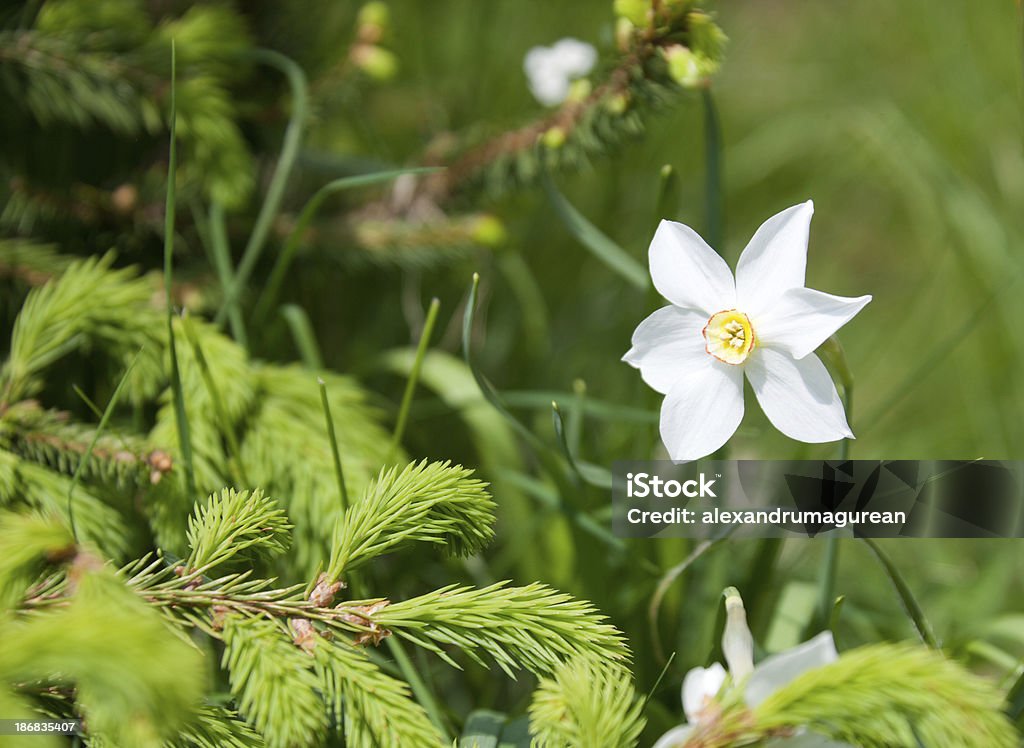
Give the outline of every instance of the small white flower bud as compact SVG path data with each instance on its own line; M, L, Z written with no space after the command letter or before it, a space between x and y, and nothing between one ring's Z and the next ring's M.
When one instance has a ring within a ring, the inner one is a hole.
M729 671L735 683L743 680L753 672L753 638L748 626L742 599L736 589L731 587L725 590L726 623L722 641L723 654L728 664Z

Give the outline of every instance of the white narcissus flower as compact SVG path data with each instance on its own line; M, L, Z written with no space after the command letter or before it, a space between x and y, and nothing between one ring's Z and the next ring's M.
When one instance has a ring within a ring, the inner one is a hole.
M744 702L751 708L756 708L772 694L807 671L824 666L839 659L831 632L823 632L814 638L787 651L768 657L756 666L749 662L750 676L745 681L734 672L731 687L744 687ZM714 700L726 683L726 671L720 664L714 663L708 668L697 667L689 671L682 682L682 701L687 723L671 729L656 742L653 748L682 748L693 734L695 729L704 724L711 724L715 718ZM832 741L822 735L804 731L792 736L771 741L766 745L790 748L850 748L847 744ZM740 652L725 652L731 662L744 657L745 651L741 648Z
M588 74L596 63L597 53L593 46L574 38L563 38L550 47L538 46L530 49L524 59L524 70L527 76L531 92L538 101L547 107L561 104L568 96L572 81Z
M744 413L743 380L746 375L761 407L775 427L794 440L815 444L853 437L836 387L814 350L862 309L872 296L850 298L835 296L804 287L808 233L814 205L809 201L782 211L761 224L738 260L735 278L724 260L692 229L680 223L662 220L650 245L649 260L653 285L670 303L641 322L632 336L632 347L622 359L639 370L646 384L666 396L661 409L660 432L670 457L676 461L696 460L721 448L737 429Z

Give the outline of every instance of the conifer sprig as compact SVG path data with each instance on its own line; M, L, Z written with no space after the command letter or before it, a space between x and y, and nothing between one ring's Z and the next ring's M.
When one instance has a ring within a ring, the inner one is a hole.
M191 551L187 561L187 568L208 570L242 555L272 557L286 551L290 539L289 532L291 527L283 510L260 490L242 492L227 487L218 494L212 494L205 505L198 505L188 524L188 541Z
M488 654L511 678L519 667L540 675L552 674L564 660L577 656L609 661L627 662L629 653L622 635L603 618L589 602L577 599L539 583L510 588L503 582L480 589L454 585L414 598L382 607L366 616L368 621L433 652L453 666L460 667L441 647L454 645L478 663L484 664L481 654Z
M527 124L484 140L447 136L426 158L427 163L448 165L446 170L425 179L426 193L439 202L457 194L477 190L495 193L536 182L546 170L566 170L580 168L593 156L605 154L626 138L639 135L650 112L663 106L681 89L670 60L674 51L685 49L699 62L703 78L716 71L723 57L726 37L697 0L662 1L629 3L638 10L624 13L619 20L617 56L602 74L595 76L588 93L580 97L570 96L558 109Z
M237 697L240 713L260 731L271 748L317 744L327 729L327 716L317 691L319 683L310 666L310 658L282 634L281 624L270 619L260 617L248 618L232 614L223 617L222 632L225 649L222 663L229 673L232 693Z
M636 745L646 721L642 714L644 703L637 698L630 673L620 666L584 659L575 659L560 665L551 677L542 679L534 693L529 711L531 729L537 748L569 748L573 746L587 746L593 748L614 748Z
M493 538L494 505L486 491L484 483L471 477L472 471L445 463L428 463L424 461L402 469L392 468L384 470L340 519L335 527L332 556L327 567L328 576L335 579L406 541L416 541L442 544L449 553L460 556L468 555L483 548Z
M895 745L957 745L966 748L1010 748L1019 744L1017 734L998 708L1003 698L991 684L933 650L905 643L869 645L843 654L837 662L809 671L771 695L753 712L757 725L765 734L804 725L823 735L868 748L884 748Z
M403 682L389 676L372 663L362 651L344 642L332 642L320 637L313 653L321 686L336 723L344 732L348 748L375 748L382 745L438 746L442 739L422 707L411 699L408 686Z

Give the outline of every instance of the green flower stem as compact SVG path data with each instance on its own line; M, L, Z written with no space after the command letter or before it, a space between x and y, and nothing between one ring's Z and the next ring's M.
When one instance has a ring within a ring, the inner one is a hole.
M830 626L836 606L836 597L835 593L839 562L839 539L834 535L828 535L825 539L825 548L819 583L819 596L817 609L805 632L809 636ZM853 421L853 400L854 384L852 375L847 364L844 352L837 338L833 336L821 346L821 351L829 371L842 387L844 407L848 423ZM839 457L842 461L850 460L852 439L843 439L840 444Z
M440 305L439 299L434 298L431 302L419 341L415 357L408 378L397 418L396 425L385 463L390 464L396 454L404 434L408 419L409 412L422 366L436 322Z
M708 244L721 252L723 235L722 184L722 152L720 119L710 88L705 88L703 92L704 114L706 182L705 180L707 237Z

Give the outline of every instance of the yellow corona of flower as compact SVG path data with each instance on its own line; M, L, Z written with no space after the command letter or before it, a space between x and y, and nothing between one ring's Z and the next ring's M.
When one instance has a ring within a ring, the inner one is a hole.
M761 407L778 430L794 439L812 444L853 437L837 390L814 350L872 300L870 295L847 299L804 287L808 237L813 204L809 201L778 213L761 225L740 256L734 277L725 261L688 225L662 220L649 249L650 272L656 289L671 303L644 319L632 335L632 347L622 359L638 369L647 385L666 396L661 411L660 432L671 459L678 461L700 459L721 447L737 429L744 413L743 380L748 379Z

